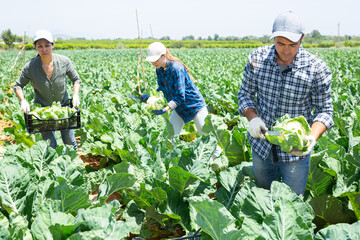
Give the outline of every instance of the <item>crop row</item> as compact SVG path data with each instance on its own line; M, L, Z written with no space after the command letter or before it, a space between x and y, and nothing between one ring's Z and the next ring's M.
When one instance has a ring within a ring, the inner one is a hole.
M270 191L256 187L251 168L251 153L246 137L248 122L237 113L237 92L240 88L243 71L250 49L173 49L172 53L181 59L189 66L206 101L210 113L203 129L210 134L188 142L186 137L176 139L177 148L173 147L169 138L171 134L169 115L153 116L147 110L144 104L128 98L128 94L139 95L137 82L138 50L60 50L56 52L70 57L82 80L81 94L82 128L75 131L83 154L99 158L102 168L96 169L83 165L76 152L65 146L59 146L55 151L39 139L39 134L27 134L18 99L8 90L18 76L22 64L21 60L14 69L10 70L17 52L0 52L0 100L6 103L0 107L3 119L12 122L13 126L4 130L16 143L4 142L5 153L0 162L1 171L0 176L0 235L7 239L59 239L119 239L137 236L148 239L158 237L162 234L169 238L186 234L190 235L200 228L202 239L324 239L359 238L360 202L360 96L360 51L330 50L311 49L330 66L333 76L332 87L335 126L318 140L312 159L305 196L297 196L283 183L274 183ZM144 63L145 79L140 80L141 92L156 95L156 78L153 65ZM218 160L212 161L211 154L218 143L224 152ZM29 101L33 98L33 91L29 86L24 92ZM193 133L193 125L188 123L184 135ZM27 60L35 55L35 51L27 51ZM91 201L88 196L97 191L96 199ZM115 201L108 201L115 193L120 197Z

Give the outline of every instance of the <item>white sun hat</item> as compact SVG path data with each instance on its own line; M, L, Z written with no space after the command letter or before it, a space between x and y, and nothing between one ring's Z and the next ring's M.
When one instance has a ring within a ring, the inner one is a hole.
M37 40L42 39L44 39L50 42L51 43L53 43L53 37L51 33L49 31L45 30L38 30L35 35L34 40L34 44Z
M148 55L145 60L146 61L155 62L164 54L166 54L166 48L162 43L158 42L153 42L155 43L151 43L148 47Z
M298 42L303 34L304 34L304 27L302 21L299 16L290 11L282 13L275 19L273 26L272 34L269 39L280 36L288 39L293 42Z

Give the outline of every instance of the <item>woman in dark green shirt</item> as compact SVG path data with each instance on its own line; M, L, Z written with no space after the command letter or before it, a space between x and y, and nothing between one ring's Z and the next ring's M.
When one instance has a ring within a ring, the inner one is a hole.
M68 102L69 96L66 87L66 77L68 76L73 83L73 106L78 107L80 103L79 96L80 83L81 83L79 76L69 58L65 56L59 55L52 52L54 45L52 34L50 32L43 30L38 30L34 39L34 45L39 55L31 60L25 65L19 78L16 82L14 89L21 102L21 111L28 113L31 110L29 104L24 97L23 88L30 82L34 90L35 95L34 102L40 104L44 107L47 106L51 106L53 102L61 102L62 106ZM69 130L61 130L62 139L65 144L72 145L76 151L77 149L77 143L76 143L73 129ZM57 144L54 132L41 132L42 138L45 140L50 140L50 146L56 148Z

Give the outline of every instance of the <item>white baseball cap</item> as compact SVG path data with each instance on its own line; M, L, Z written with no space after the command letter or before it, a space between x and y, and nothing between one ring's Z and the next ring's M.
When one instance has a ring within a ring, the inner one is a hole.
M269 39L280 36L288 39L293 42L298 42L303 34L304 34L304 27L302 21L299 16L295 15L293 12L290 11L282 13L274 20L273 27L272 34Z
M162 43L158 42L153 42L155 43L151 43L148 47L148 55L145 60L146 61L155 62L164 54L166 54L166 48Z
M45 30L38 30L35 35L34 40L34 44L37 40L42 39L44 39L50 42L51 43L53 43L53 37L51 33L49 31Z

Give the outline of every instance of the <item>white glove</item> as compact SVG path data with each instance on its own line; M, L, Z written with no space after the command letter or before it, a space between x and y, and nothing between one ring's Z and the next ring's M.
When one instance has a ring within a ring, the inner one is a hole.
M316 142L315 137L310 135L304 138L304 140L310 141L310 143L308 147L307 146L307 151L304 152L299 150L292 150L287 154L299 156L304 156L309 154L314 146L315 146Z
M254 118L249 122L249 131L250 135L254 138L258 138L265 139L265 136L263 132L261 131L267 131L268 129L265 125L265 123L258 117Z
M31 112L30 111L30 106L28 102L25 100L25 99L21 101L21 111L25 113Z
M81 104L80 103L79 95L75 94L77 95L73 95L73 100L72 101L73 107L77 107Z

